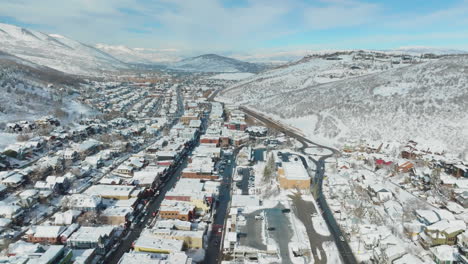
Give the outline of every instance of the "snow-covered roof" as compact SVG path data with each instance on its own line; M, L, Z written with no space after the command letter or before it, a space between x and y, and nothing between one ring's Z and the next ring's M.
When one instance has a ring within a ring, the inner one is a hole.
M101 226L94 227L88 226L84 226L79 229L74 233L72 234L68 240L70 241L79 242L77 241L84 242L98 242L100 237L108 236L112 233L115 228L114 226L105 225L101 225Z
M104 196L126 197L130 197L131 193L135 190L135 186L113 185L107 185L101 184L99 185L93 185L85 191L85 194L90 195L94 195L103 197Z
M36 226L32 228L33 230L34 237L49 238L54 238L59 236L65 229L65 227L61 226L46 226L42 225L40 226Z
M393 261L393 264L410 264L408 263L415 264L423 264L424 262L415 256L411 254L405 254L400 258Z
M458 248L447 245L439 245L441 246L436 246L429 249L433 254L441 263L446 262L450 263L458 261L457 260Z
M439 215L435 212L432 210L426 210L420 209L415 211L418 216L423 219L429 223L435 223L439 221L440 219Z
M254 195L243 195L233 194L232 198L231 207L243 207L254 206L252 207L258 206L260 205L260 201L258 197Z
M294 180L299 180L308 179L310 178L307 172L307 171L303 165L300 161L295 161L297 162L284 162L283 161L282 166L284 170L284 175L287 179Z
M168 239L164 239L155 237L149 234L142 234L134 243L134 247L136 248L140 248L156 250L163 250L171 252L178 252L182 250L184 242L182 240Z

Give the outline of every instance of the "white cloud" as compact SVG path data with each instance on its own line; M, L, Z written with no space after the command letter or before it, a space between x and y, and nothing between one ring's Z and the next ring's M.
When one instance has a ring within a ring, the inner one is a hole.
M375 27L379 25L383 30L390 29L391 33L373 36L371 32L359 39L345 39L349 43L357 43L364 47L376 44L378 40L417 40L417 35L406 33L407 28L427 33L427 25L450 24L458 26L468 26L468 1L430 13L423 14L416 12L405 17L400 14L389 14L383 2L375 2L356 0L318 0L314 1L294 0L249 0L227 8L220 0L37 0L0 0L0 16L10 16L21 22L36 25L34 29L64 35L90 44L99 42L114 45L124 45L149 49L157 49L153 52L182 55L192 55L202 52L220 52L225 51L251 53L259 48L280 39L282 43L288 43L288 36L314 34L319 31L334 29L348 29L357 31L364 26ZM333 48L344 43L321 43ZM266 54L278 52L273 50L263 52ZM420 39L430 39L426 35ZM306 47L300 50L310 49Z
M382 14L380 5L354 1L338 0L329 0L327 1L321 1L326 3L326 5L308 7L304 9L304 17L309 29L316 30L322 30L334 28L351 27L370 23L378 19Z

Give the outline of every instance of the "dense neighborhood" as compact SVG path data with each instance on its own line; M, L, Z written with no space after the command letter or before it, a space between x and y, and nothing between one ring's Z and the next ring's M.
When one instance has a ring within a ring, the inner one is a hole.
M371 141L349 139L336 149L317 144L306 138L296 129L246 107L214 101L215 94L235 81L211 79L209 74L190 75L165 73L160 75L123 75L111 81L87 81L74 96L88 110L87 114L74 117L50 114L37 119L9 121L5 124L3 134L15 139L5 145L0 155L0 263L117 263L122 264L145 263L227 263L468 263L467 203L468 191L468 159L423 142ZM325 60L339 60L331 54ZM404 62L411 65L414 56Z

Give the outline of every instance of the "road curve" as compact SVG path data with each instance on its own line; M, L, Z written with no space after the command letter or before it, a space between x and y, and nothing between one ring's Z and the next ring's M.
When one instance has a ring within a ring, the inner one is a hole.
M310 158L316 165L316 173L313 185L311 189L316 189L317 191L316 199L319 206L323 213L324 218L338 248L342 261L346 264L356 264L357 261L349 245L345 239L342 238L346 237L342 233L330 209L322 192L322 186L325 169L325 160L339 153L339 151L333 148L316 143L293 131L289 128L287 128L271 119L248 108L241 106L240 109L245 113L261 121L267 125L285 134L286 135L294 138L303 144L302 149L311 145L330 150L332 154L323 156L317 160Z

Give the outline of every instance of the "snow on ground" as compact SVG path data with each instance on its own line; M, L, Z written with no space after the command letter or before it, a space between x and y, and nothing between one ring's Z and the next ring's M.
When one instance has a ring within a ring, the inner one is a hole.
M320 158L321 156L333 154L331 153L333 152L327 149L314 147L312 148L308 148L304 149L304 152L310 155L315 159Z
M0 150L2 150L7 146L11 144L17 143L15 142L17 141L16 139L18 135L17 134L7 133L0 132Z
M73 100L71 100L67 105L67 110L69 110L72 114L73 112L79 114L87 115L97 112L88 106L80 103L80 102Z
M323 249L325 252L327 259L327 263L334 264L338 264L342 263L341 259L339 255L339 252L337 248L335 243L332 241L324 241L322 245Z
M312 219L313 227L315 231L319 234L323 236L330 236L330 232L322 216L313 216Z
M221 73L223 74L218 74L211 77L208 79L212 79L229 80L240 80L245 79L254 75L256 75L252 73Z

